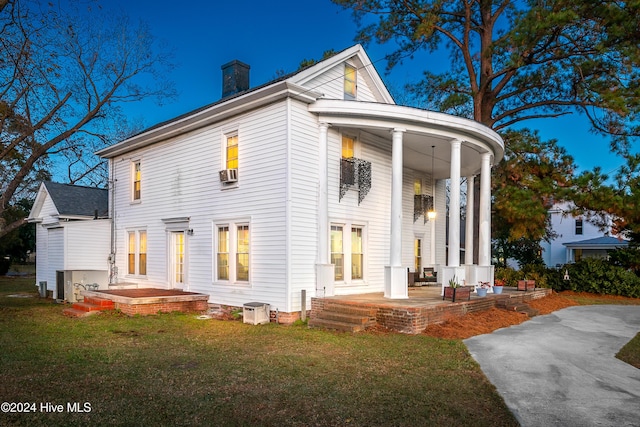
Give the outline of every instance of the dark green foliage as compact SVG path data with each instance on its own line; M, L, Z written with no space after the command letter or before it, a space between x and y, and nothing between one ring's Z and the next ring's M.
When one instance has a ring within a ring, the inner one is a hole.
M534 264L525 266L520 270L509 268L495 268L495 279L504 281L506 286L516 286L518 280L527 279L536 280L536 287L544 287L559 291L569 290L577 292L586 292L598 294L615 295L640 298L640 278L626 268L614 265L608 261L603 259L587 258L572 264L568 264L559 269L549 269L541 265ZM569 280L565 280L565 273L569 274Z
M506 267L498 267L495 269L494 280L501 280L505 286L510 286L512 287L517 285L517 281L521 279L521 272L512 268Z
M505 144L504 159L493 169L492 178L493 210L492 231L494 250L499 260L516 259L521 266L535 263L542 264L540 241L554 237L551 229L547 213L556 200L565 198L571 185L575 168L573 158L554 140L542 141L537 132L525 129L517 131L507 131L502 134Z
M609 253L609 259L612 264L632 271L638 276L640 276L640 249L637 244L633 244L626 248L621 248L616 250Z
M563 267L562 272L566 269L571 280L563 280L560 284L553 283L560 288L553 288L556 290L570 290L580 292L626 296L640 298L640 278L630 271L622 267L614 265L608 261L603 259L587 258Z

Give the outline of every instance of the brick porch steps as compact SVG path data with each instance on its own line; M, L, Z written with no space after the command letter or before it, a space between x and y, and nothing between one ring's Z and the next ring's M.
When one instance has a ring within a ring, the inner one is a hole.
M516 300L506 299L500 299L496 304L497 307L510 311L513 311L525 314L529 317L534 317L538 315L539 311L533 308L527 304Z
M64 309L63 313L65 316L77 318L78 317L84 317L101 312L102 311L115 309L114 301L99 298L85 297L84 302L77 302L72 305L72 307Z
M312 328L321 328L349 332L359 332L376 325L376 308L358 307L347 304L329 302L325 304L324 308L313 315L309 320L308 325Z

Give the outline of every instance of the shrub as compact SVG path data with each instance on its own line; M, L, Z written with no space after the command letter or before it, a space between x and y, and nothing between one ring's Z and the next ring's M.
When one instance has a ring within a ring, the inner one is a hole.
M498 267L495 269L494 278L496 280L502 280L505 286L516 286L521 274L520 272L509 267Z
M549 287L548 280L547 276L551 270L547 269L544 265L538 264L531 264L523 267L522 271L523 279L535 280L536 284L536 287L546 288Z
M587 258L566 266L562 270L563 273L565 268L569 274L570 280L567 281L563 280L560 283L554 282L554 289L559 290L570 290L580 292L586 292L602 294L620 295L630 297L640 297L640 278L630 271L621 267L609 264L608 261L601 259ZM555 289L556 285L560 289Z

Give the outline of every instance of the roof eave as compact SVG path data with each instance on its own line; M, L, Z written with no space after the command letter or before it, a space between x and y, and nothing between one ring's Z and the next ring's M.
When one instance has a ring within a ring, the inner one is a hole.
M163 125L154 128L96 152L98 156L105 158L111 158L167 139L215 123L233 116L277 101L289 97L308 103L314 102L322 94L288 81L280 81L275 83L233 98L196 112L170 121Z

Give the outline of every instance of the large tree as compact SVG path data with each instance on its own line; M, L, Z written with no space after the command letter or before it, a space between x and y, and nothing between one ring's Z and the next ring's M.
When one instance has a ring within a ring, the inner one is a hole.
M0 0L0 238L24 223L24 218L8 222L5 213L17 200L32 194L39 180L48 176L47 171L55 159L67 158L69 182L79 182L90 171L100 167L92 154L95 149L113 141L127 125L120 108L123 103L136 101L153 96L160 100L173 95L173 87L164 78L171 67L171 51L160 48L144 24L131 22L126 16L112 14L95 1L44 2L20 0Z
M356 38L363 42L394 43L395 50L387 56L389 68L421 51L437 54L430 63L424 64L424 79L411 87L428 106L438 110L468 116L496 130L500 130L528 119L556 117L576 111L584 112L592 122L594 131L615 136L617 142L640 133L637 120L640 109L640 82L638 70L640 55L640 29L636 22L640 12L640 1L573 0L331 0L335 3L352 10L361 27ZM442 55L447 50L451 60L447 71L436 73L429 69L430 64L442 65Z
M531 119L552 118L577 112L587 116L594 133L610 137L612 150L629 157L630 145L640 134L639 118L640 106L640 26L636 23L640 12L640 1L577 0L331 0L351 10L360 26L356 39L364 43L391 44L395 49L387 56L388 69L409 58L422 57L421 52L431 54L423 64L425 78L406 87L414 95L413 104L474 119L500 132ZM566 197L580 199L585 210L607 206L610 213L613 205L607 205L606 197L612 194L629 199L633 190L600 189L600 205L585 203L595 199L587 194ZM590 192L605 182L597 169L594 174L587 174L572 189ZM504 201L503 208L508 206L512 213L525 210L530 203L537 203L536 211L543 219L540 203L518 198ZM515 243L520 232L518 223L507 222L515 228L499 234ZM629 214L628 205L616 203L618 218ZM449 54L449 65L444 64L443 56Z
M515 131L509 130L502 132L506 147L504 158L493 170L492 188L493 200L493 209L492 233L496 250L504 259L513 258L525 265L538 257L541 249L540 242L555 237L547 213L556 201L568 198L574 190L574 172L576 167L573 158L554 140L542 141L537 132L526 130Z

